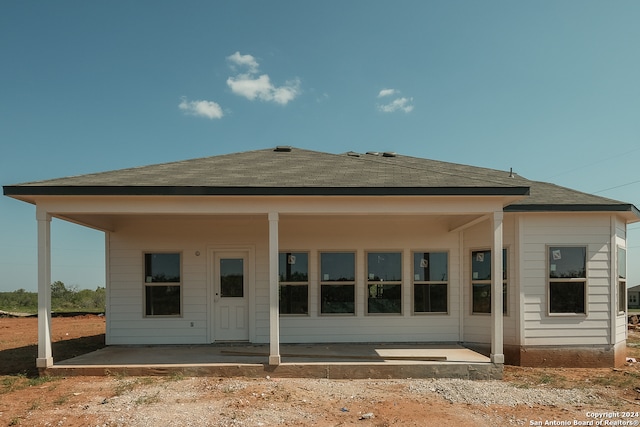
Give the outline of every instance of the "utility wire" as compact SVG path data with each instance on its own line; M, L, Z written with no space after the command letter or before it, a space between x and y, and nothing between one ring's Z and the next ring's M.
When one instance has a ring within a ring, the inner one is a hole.
M608 191L614 189L620 188L626 186L638 183L640 183L640 179L635 181L619 185L601 190L599 191L593 192L593 194L596 194Z
M562 172L552 176L551 176L546 179L550 179L567 174L584 168L600 164L604 161L610 160L621 156L625 156L630 153L640 150L640 147L618 154L602 159L598 159L597 161L568 170ZM601 191L606 191L605 189Z

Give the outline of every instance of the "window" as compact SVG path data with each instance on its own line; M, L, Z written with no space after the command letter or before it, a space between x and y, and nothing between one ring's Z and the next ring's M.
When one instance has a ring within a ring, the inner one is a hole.
M181 316L181 257L180 253L147 253L144 255L145 267L145 316Z
M279 306L280 314L293 315L308 315L308 253L300 252L281 252L279 255Z
M627 283L626 278L626 250L618 246L617 251L618 279L618 312L623 313L627 310L626 303L626 287Z
M473 251L471 263L472 267L472 313L477 314L487 314L491 313L491 290L492 286L491 277L491 269L492 263L491 250L483 250L479 251ZM503 270L502 274L503 280L503 314L507 313L508 304L507 291L508 284L507 279L507 250L503 249L502 253L503 259Z
M367 278L367 312L370 314L402 314L402 257L400 252L371 252L367 254L367 269L368 273Z
M413 309L414 313L446 313L448 310L447 298L448 290L448 253L444 252L415 252L413 255L413 271L414 275L413 286Z
M320 254L320 310L321 314L355 314L355 253L351 252L324 252Z
M586 314L586 247L548 247L549 314Z

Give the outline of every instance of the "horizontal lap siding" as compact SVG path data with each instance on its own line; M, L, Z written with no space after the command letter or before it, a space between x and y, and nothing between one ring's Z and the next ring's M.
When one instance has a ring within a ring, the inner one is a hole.
M309 252L309 317L280 317L280 342L458 341L491 342L491 317L486 315L471 315L470 250L491 248L491 221L478 224L463 232L464 249L460 252L458 234L448 232L447 224L424 217L292 217L281 214L279 224L279 244L281 250ZM251 291L252 341L269 342L269 292L268 221L265 217L162 219L143 218L119 222L114 232L109 233L109 304L107 336L108 344L165 343L207 343L212 327L208 249L219 247L254 247L254 287ZM601 344L608 343L610 331L610 270L611 222L607 215L521 215L521 269L516 264L519 249L515 247L515 215L506 214L503 226L504 245L508 248L508 315L504 317L504 344L544 345L563 344ZM587 245L589 254L588 293L588 317L548 317L547 312L546 245ZM143 313L143 255L145 251L182 251L183 316L179 318L144 318ZM321 316L319 312L319 255L321 251L356 251L356 317ZM445 315L412 315L412 292L411 254L413 250L449 251L449 312ZM403 255L403 314L399 316L366 316L366 251L401 251ZM518 338L519 302L517 271L524 272L520 284L523 295L523 338ZM624 340L626 333L622 315L615 326L616 341ZM619 224L616 230L618 244L624 245L624 224ZM459 336L461 315L463 319L463 337Z
M464 335L463 340L467 342L490 343L491 339L492 322L490 314L472 314L472 291L471 252L475 250L484 250L491 249L493 242L492 220L487 220L464 231L463 287L464 291ZM517 272L515 238L515 215L505 214L503 222L503 245L507 250L507 313L503 318L503 335L505 344L517 344L517 321L519 314L519 296L517 290Z
M523 216L521 223L523 230L523 272L522 284L524 295L524 345L605 345L609 343L611 323L610 308L611 301L610 284L610 250L611 234L610 217L606 215L575 214L571 215L533 215ZM548 313L547 246L587 246L587 316L550 316Z
M213 244L240 244L253 242L260 233L249 221L220 221L199 217L182 220L173 220L158 218L149 218L121 221L115 232L109 233L109 312L107 336L107 344L207 344L210 318L208 313L210 294L207 274L207 246ZM182 252L182 317L144 317L144 266L143 253L148 252L160 252L173 251ZM266 231L266 217L263 226Z
M449 232L446 221L434 221L428 217L292 217L281 214L279 222L279 245L281 250L305 251L310 253L309 278L309 317L281 317L280 322L280 342L328 342L459 341L462 291L460 282L459 234ZM145 218L122 220L109 236L109 297L108 344L207 343L213 330L211 280L208 276L209 249L230 247L254 247L254 283L250 293L251 327L251 340L255 342L269 342L269 291L268 222L266 216L232 218L200 217L181 219ZM178 251L182 253L183 316L179 318L144 318L143 313L143 256L145 252ZM357 252L356 283L357 315L352 317L332 317L319 315L319 252L324 251L342 251ZM403 314L399 316L370 316L365 314L366 294L366 251L401 251L403 255ZM449 255L449 310L448 314L412 315L412 286L411 255L413 251L447 251ZM473 318L467 325L472 328L489 322L487 317ZM505 318L505 330L513 335L514 323L510 318ZM515 312L515 299L510 296L510 312ZM488 234L480 246L491 245Z
M620 343L625 341L627 337L627 321L626 312L617 315L615 329L615 342ZM626 241L627 233L626 224L618 219L615 220L615 237L616 245L627 249ZM628 279L629 268L631 264L628 257L627 262L627 277ZM627 300L627 295L623 297ZM627 282L627 286L631 283Z
M459 341L457 323L451 321L449 316L435 316L396 317L382 316L353 317L315 318L302 319L298 318L281 318L281 342L387 342L410 341Z
M459 341L459 308L460 292L458 280L458 234L449 232L443 223L431 223L427 217L397 217L385 219L362 217L336 218L287 218L283 215L280 219L280 251L309 251L309 317L280 317L280 339L282 343L305 342L376 342L421 341ZM324 251L356 251L356 316L322 316L319 312L319 254ZM366 255L367 251L400 251L403 255L403 315L374 316L365 314L366 296ZM447 251L449 255L449 314L412 315L412 255L412 251ZM258 290L265 298L257 308L258 324L256 339L260 342L268 342L268 289Z

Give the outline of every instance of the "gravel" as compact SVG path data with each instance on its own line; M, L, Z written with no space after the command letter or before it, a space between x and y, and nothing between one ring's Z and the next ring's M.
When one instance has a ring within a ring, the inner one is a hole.
M100 398L95 404L85 405L81 410L102 421L98 426L108 427L121 426L245 426L318 425L327 410L348 412L348 407L365 406L372 411L350 414L357 420L375 421L376 406L387 399L391 393L419 401L441 398L448 402L488 406L495 405L510 406L563 405L576 406L599 403L599 398L592 389L557 389L541 386L522 388L500 381L475 381L454 379L358 380L278 379L220 379L214 378L154 379L143 382L132 378L114 379L112 390L117 390L118 394Z
M518 388L511 384L497 381L473 381L457 379L432 379L434 380L413 381L408 386L408 390L413 393L422 394L435 393L451 403L462 403L489 406L490 405L501 405L508 406L525 405L529 406L542 405L546 406L562 404L575 406L595 403L599 399L594 391L586 389L560 389L539 387L531 388Z

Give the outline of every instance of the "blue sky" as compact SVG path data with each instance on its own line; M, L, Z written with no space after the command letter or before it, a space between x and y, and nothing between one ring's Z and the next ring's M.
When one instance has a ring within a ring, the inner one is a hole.
M336 153L377 150L513 171L527 178L549 182L640 205L640 1L371 1L127 1L102 2L70 1L47 2L7 1L0 3L0 185L4 185L284 145ZM36 289L36 226L34 206L0 196L0 290ZM52 279L85 289L104 285L104 251L101 233L55 220L52 225ZM629 229L629 285L640 284L640 223Z

